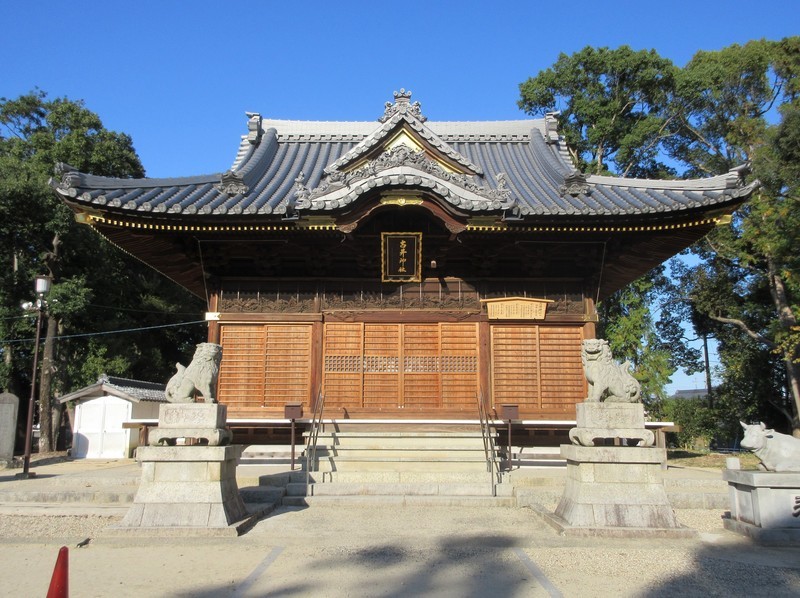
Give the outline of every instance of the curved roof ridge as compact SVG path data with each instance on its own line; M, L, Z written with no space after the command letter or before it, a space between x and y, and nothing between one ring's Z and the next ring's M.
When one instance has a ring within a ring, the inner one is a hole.
M138 178L119 178L96 175L80 172L67 165L60 165L62 174L60 189L64 185L74 187L88 187L98 189L107 188L111 189L128 188L165 188L211 182L219 182L220 173L179 177L153 178L146 177Z
M424 126L444 141L493 141L529 141L532 130L544 131L544 119L513 119L511 120L479 121L425 121ZM350 121L271 119L264 118L261 130L276 129L280 141L360 141L371 135L384 124L373 121ZM245 143L249 137L245 135L241 138Z
M545 175L556 188L564 183L565 177L576 171L575 167L571 161L566 161L567 156L561 150L560 146L562 145L560 141L556 144L548 144L543 135L531 135L530 145L535 150L531 152L531 156L536 165L540 167L542 175ZM560 147L552 147L556 145Z
M259 177L265 173L277 151L277 133L274 128L270 128L264 134L260 142L254 146L253 151L248 153L244 159L231 171L238 174L247 182L255 177Z
M602 175L586 175L587 183L592 184L618 187L652 189L675 190L706 190L733 189L739 187L742 179L740 169L735 168L726 173L700 179L657 179L627 178Z

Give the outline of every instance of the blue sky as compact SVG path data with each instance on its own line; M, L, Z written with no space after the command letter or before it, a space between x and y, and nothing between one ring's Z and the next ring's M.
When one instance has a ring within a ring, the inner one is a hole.
M430 120L505 120L525 117L517 108L518 84L553 64L561 52L569 54L589 45L615 47L626 44L636 49L653 49L683 66L697 50L712 50L758 38L778 39L800 33L800 0L727 0L648 3L617 0L553 3L498 0L490 2L440 0L379 2L351 1L144 1L0 1L0 96L12 98L38 87L52 95L84 100L88 108L100 115L106 127L130 134L149 177L178 176L226 171L235 157L240 135L247 133L245 111L258 111L266 117L308 120L376 120L395 89L411 89ZM677 384L693 386L693 379Z

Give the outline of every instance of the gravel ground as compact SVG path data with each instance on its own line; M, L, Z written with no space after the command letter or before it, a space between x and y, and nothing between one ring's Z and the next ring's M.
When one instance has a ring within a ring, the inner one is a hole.
M43 538L67 538L96 536L103 528L121 519L117 517L91 516L44 516L0 515L0 538L24 538L28 539ZM695 509L682 509L676 511L678 519L683 525L701 532L714 532L723 530L722 519L722 513L718 511Z
M103 529L119 517L0 515L0 595L44 595L59 544L72 547L85 538L94 538L87 548L70 550L70 589L80 596L180 596L205 597L252 595L318 596L322 597L435 595L440 596L541 596L620 597L769 596L773 598L800 595L800 550L760 548L722 529L721 511L677 510L679 521L703 533L699 539L665 540L559 537L527 509L316 507L312 509L281 508L241 538L198 542L184 539L131 541L103 538ZM36 588L20 571L39 570ZM123 561L137 564L129 569L114 566Z
M7 539L66 539L96 537L107 526L119 520L119 517L85 516L41 516L1 515L0 520L0 538Z

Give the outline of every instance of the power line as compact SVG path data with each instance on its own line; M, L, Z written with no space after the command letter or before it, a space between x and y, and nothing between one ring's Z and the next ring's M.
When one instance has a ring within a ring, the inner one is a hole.
M171 327L184 326L206 323L206 320L195 321L144 327L101 332L87 333L57 336L53 337L56 340L75 338L98 336L113 334L118 334L143 331L147 330L160 329ZM0 344L8 344L34 342L35 338L27 339L8 339L0 340Z

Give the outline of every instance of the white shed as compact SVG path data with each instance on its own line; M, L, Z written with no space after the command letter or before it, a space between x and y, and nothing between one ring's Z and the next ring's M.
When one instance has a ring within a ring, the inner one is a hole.
M139 435L137 430L124 428L122 424L133 419L158 419L159 404L166 402L164 391L165 385L102 375L97 383L58 398L59 403L75 402L73 422L73 437L71 454L73 458L128 458L138 445Z

